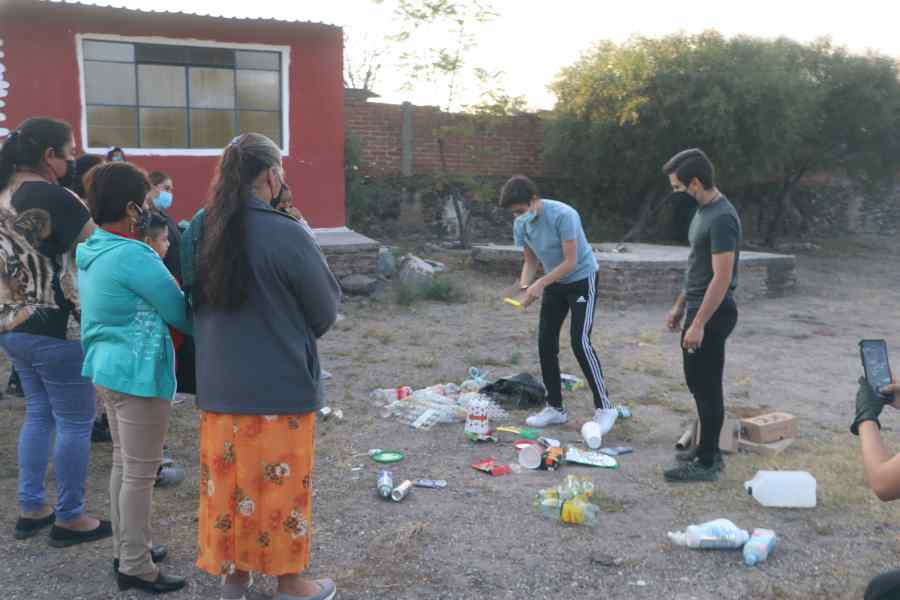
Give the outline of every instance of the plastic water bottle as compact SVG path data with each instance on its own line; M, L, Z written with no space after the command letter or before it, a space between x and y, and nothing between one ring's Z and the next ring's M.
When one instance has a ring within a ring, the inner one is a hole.
M567 500L550 495L539 498L536 504L542 514L563 523L593 526L598 525L600 511L599 507L589 501L588 497L580 495Z
M744 486L748 493L764 506L788 508L812 508L816 506L816 479L806 471L758 471L752 480L745 482Z
M744 561L747 566L752 566L767 559L773 550L777 539L774 531L767 529L755 529L750 539L743 547L743 553Z
M741 529L728 519L718 519L701 524L688 526L683 532L669 532L668 537L676 545L692 548L713 549L739 549L749 540L749 535L746 530Z

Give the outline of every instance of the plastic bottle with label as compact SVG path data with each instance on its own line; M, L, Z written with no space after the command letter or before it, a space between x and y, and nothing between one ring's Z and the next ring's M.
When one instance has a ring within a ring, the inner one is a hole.
M668 536L672 543L678 546L685 546L690 548L713 549L739 549L749 540L749 535L746 530L741 529L728 519L716 519L716 520L697 525L691 525L682 532L669 532Z
M759 528L754 530L752 535L747 543L743 546L743 555L744 561L747 566L753 566L760 562L765 561L771 554L775 546L777 539L775 532L772 530Z

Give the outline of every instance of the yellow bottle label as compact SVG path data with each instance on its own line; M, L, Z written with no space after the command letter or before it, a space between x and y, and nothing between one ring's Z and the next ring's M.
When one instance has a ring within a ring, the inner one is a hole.
M561 516L561 520L563 523L576 524L583 524L585 521L585 515L583 502L576 499L573 499L565 502L562 507Z

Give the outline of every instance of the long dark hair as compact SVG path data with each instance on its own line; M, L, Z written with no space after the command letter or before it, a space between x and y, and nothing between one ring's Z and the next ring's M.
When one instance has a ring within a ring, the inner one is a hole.
M6 189L9 185L17 167L25 167L40 170L45 151L49 148L53 148L62 157L63 148L72 138L72 130L69 124L59 120L47 117L35 117L26 120L9 136L0 148L0 190Z
M90 170L95 166L104 162L105 160L101 155L93 154L85 154L76 159L75 168L75 180L71 189L82 199L86 199L85 177Z
M247 236L246 232L247 202L253 196L253 182L267 169L281 166L281 156L277 145L264 135L249 132L234 139L225 149L219 163L211 188L211 194L206 206L203 225L203 237L199 249L196 290L198 303L229 309L240 307L248 298L249 265L247 254Z

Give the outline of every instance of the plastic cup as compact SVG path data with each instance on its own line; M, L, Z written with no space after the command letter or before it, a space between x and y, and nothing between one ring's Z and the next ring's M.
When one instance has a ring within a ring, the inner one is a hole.
M581 435L588 447L595 450L601 447L602 443L602 437L603 433L600 424L594 421L588 421L581 427Z
M530 443L529 445L519 450L518 461L520 465L526 468L534 470L540 468L542 461L542 455L543 451L541 447Z

